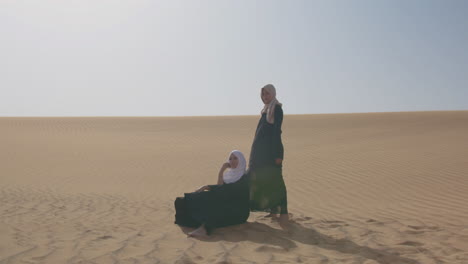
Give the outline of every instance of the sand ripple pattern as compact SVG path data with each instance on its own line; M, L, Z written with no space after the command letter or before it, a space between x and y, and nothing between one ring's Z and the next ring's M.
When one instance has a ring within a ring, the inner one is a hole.
M217 171L231 149L239 149L248 155L258 117L188 117L166 118L147 117L71 118L0 118L0 264L13 263L360 263L371 264L396 263L411 264L468 263L468 133L468 111L446 112L378 113L285 116L283 135L285 150L284 175L288 191L288 198L293 220L289 230L283 230L275 220L254 212L246 224L217 229L209 239L186 238L187 229L174 225L173 199L202 185L216 182Z

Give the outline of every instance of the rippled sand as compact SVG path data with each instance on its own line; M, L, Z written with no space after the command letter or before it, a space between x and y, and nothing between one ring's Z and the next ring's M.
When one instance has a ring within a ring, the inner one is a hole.
M468 111L422 112L303 115L286 115L283 126L283 140L285 147L284 173L292 222L289 230L283 230L275 220L264 218L262 213L252 213L247 224L217 229L210 238L203 240L185 237L187 230L175 226L173 203L175 197L194 190L201 185L216 183L218 168L232 149L240 149L248 157L258 118L253 116L227 117L171 117L17 118L0 117L0 263L296 263L468 263Z

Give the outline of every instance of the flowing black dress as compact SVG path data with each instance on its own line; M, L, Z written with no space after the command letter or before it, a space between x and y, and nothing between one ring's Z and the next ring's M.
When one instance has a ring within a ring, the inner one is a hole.
M245 175L236 182L220 185L210 185L210 190L201 192L185 193L183 197L178 197L175 202L176 212L175 223L182 226L193 227L198 227L203 224L209 233L212 228L224 227L231 225L241 224L247 221L250 212L249 207L249 198L248 179Z
M284 159L284 149L281 137L282 132L281 128L283 119L283 111L281 105L276 105L274 113L274 124L267 123L266 113L263 113L258 124L251 150L249 164L250 194L250 207L252 211L265 211L273 213L279 213L284 214L288 213L287 208L287 197L286 188L282 174L282 165L278 165L274 162L277 158Z

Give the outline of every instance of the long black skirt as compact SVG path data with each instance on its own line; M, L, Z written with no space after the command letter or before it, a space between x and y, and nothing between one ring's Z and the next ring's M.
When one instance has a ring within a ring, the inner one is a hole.
M185 193L183 197L176 198L175 203L176 214L175 217L175 223L182 226L193 227L198 227L204 224L208 231L209 229L244 223L248 219L250 211L249 206L249 195L248 180L245 174L240 180L234 183L219 185L210 185L210 190L202 192Z
M282 166L266 166L249 170L250 188L250 209L253 211L262 211L274 213L288 213L287 208L287 195L286 188L282 174Z

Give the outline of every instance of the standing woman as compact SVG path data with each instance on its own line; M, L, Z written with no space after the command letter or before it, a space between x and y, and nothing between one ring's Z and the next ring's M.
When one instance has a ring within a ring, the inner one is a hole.
M268 84L261 89L261 98L264 104L264 108L261 112L261 117L258 124L251 150L249 164L250 188L250 207L252 211L261 211L270 212L269 216L274 218L279 212L281 221L288 220L287 197L286 189L282 174L282 163L284 155L284 150L281 137L282 130L281 129L283 118L282 104L276 98L276 89L272 84Z

